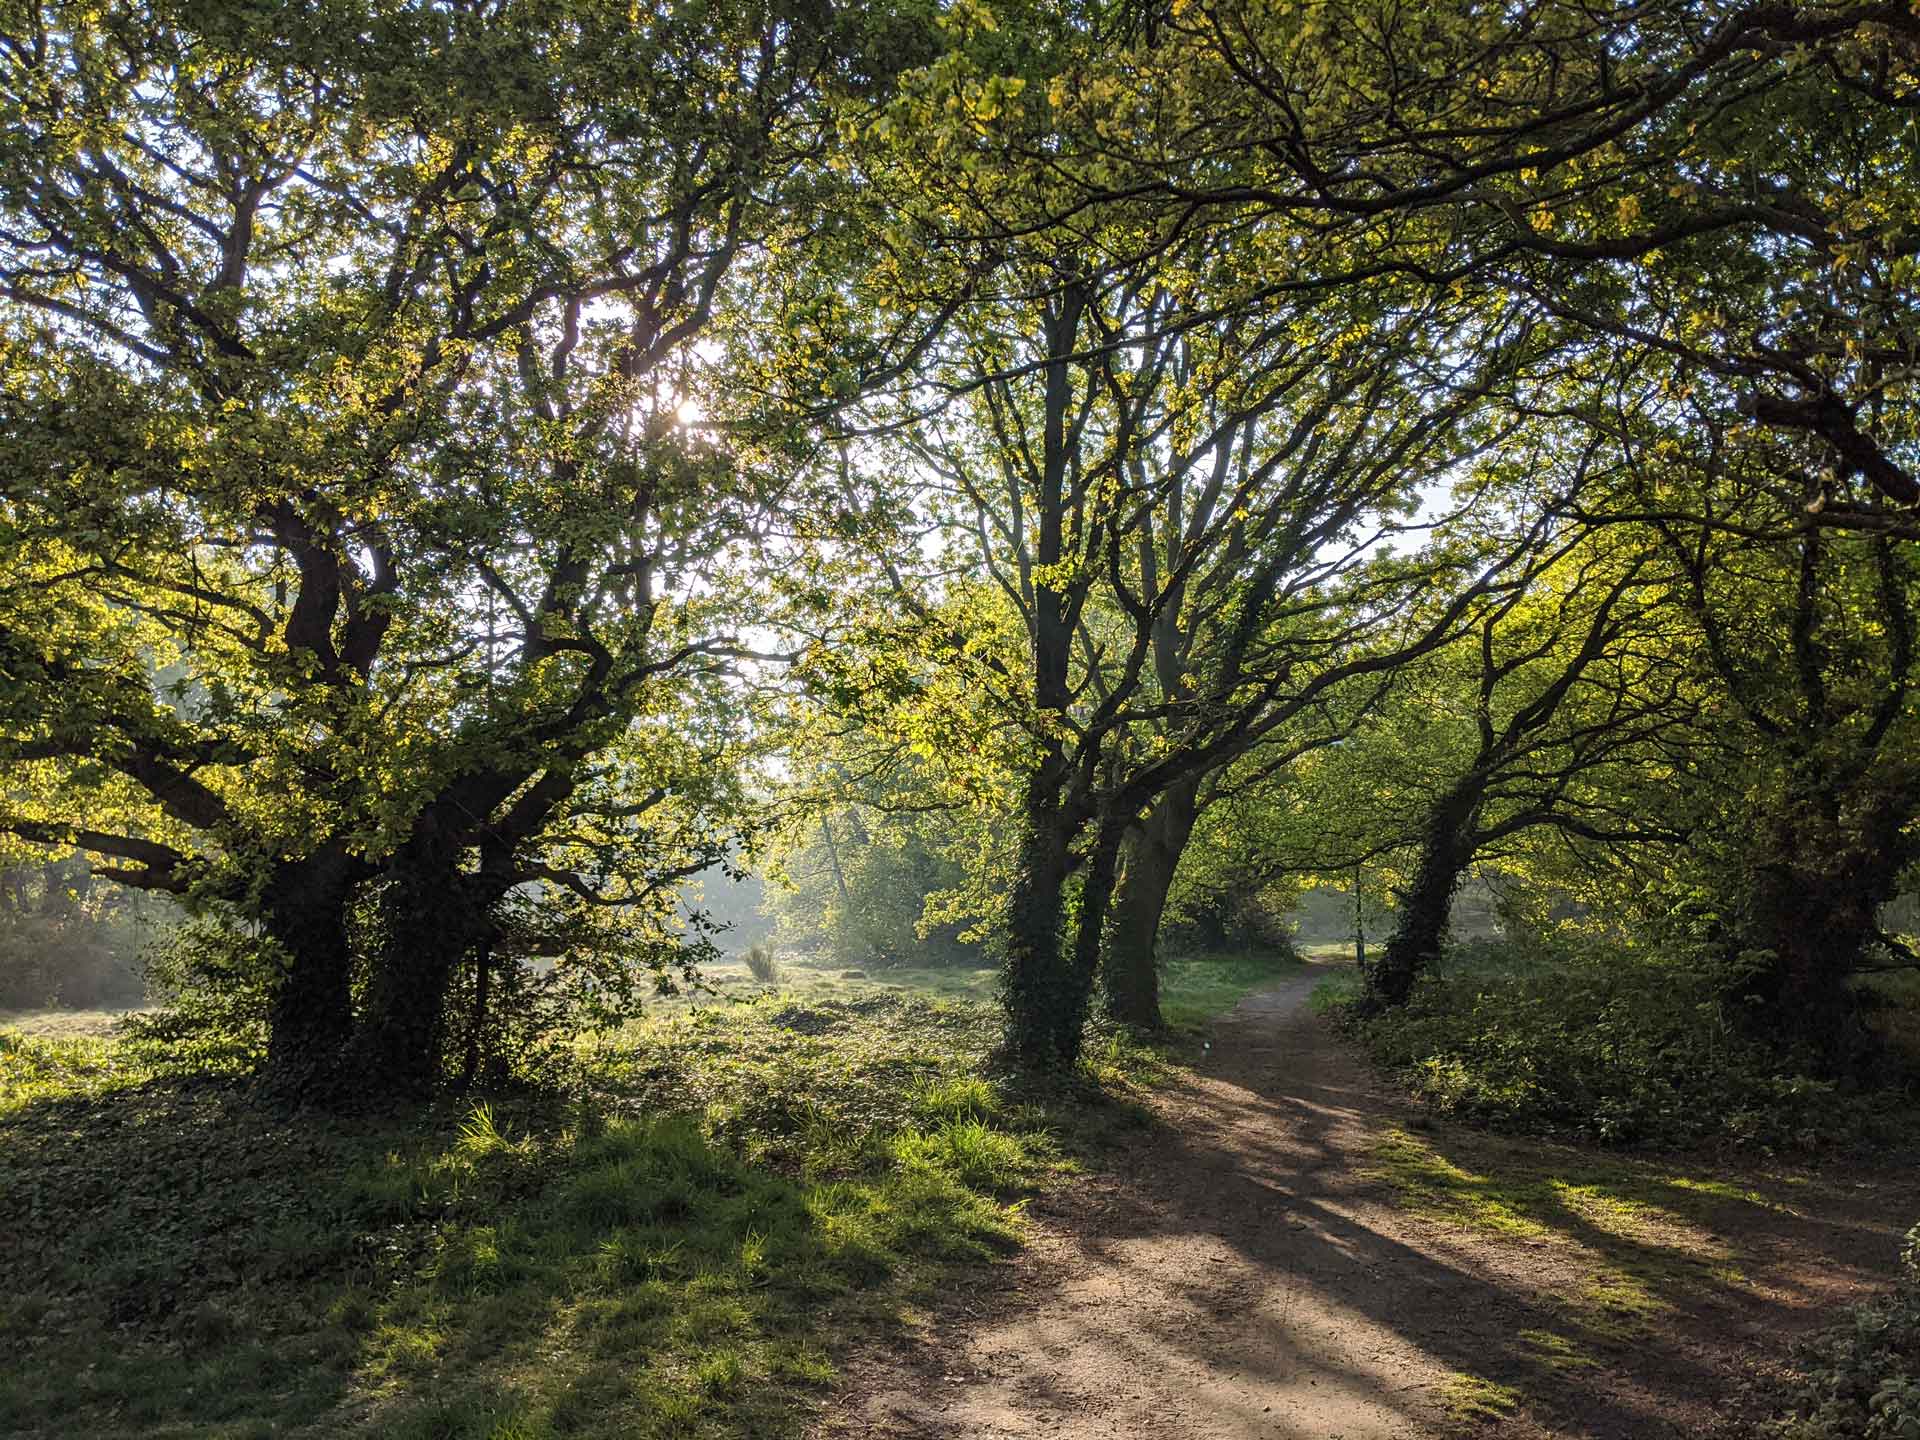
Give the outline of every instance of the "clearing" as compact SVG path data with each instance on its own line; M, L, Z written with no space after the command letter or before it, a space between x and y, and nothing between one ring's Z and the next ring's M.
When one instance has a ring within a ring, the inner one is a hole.
M1211 1049L1196 1071L1154 1098L1159 1118L1127 1160L1039 1197L1028 1249L947 1302L910 1343L859 1365L818 1436L1010 1440L1014 1437L1153 1437L1157 1440L1402 1440L1472 1429L1505 1437L1650 1437L1730 1433L1754 1406L1749 1383L1780 1363L1789 1340L1888 1280L1900 1236L1920 1206L1913 1171L1808 1173L1781 1166L1731 1168L1698 1158L1634 1158L1433 1124L1382 1085L1306 1004L1324 965L1246 999L1213 1027Z

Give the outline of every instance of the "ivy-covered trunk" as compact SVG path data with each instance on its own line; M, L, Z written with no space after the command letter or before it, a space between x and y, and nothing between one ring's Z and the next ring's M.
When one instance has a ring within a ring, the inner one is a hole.
M1485 784L1475 775L1455 786L1435 803L1424 826L1421 851L1411 883L1403 897L1398 922L1378 959L1365 968L1369 1000L1380 1006L1404 1005L1421 974L1440 956L1446 942L1452 902L1474 850L1472 832Z
M1070 968L1072 984L1068 1006L1057 1015L1057 1050L1070 1065L1079 1058L1085 1024L1088 1017L1116 879L1120 850L1129 827L1129 818L1105 814L1095 828L1091 846L1086 856Z
M1006 1017L1006 1047L1015 1062L1037 1070L1070 1063L1077 1057L1078 1036L1064 1049L1061 1042L1061 1018L1073 1005L1074 975L1061 946L1065 887L1071 868L1070 847L1076 827L1063 811L1054 767L1044 765L1029 781L1022 817L1023 833L1009 905L1007 949L1001 985Z
M359 876L351 859L331 845L305 860L284 865L270 881L264 898L263 921L268 934L285 956L287 968L270 1000L266 1088L291 1103L327 1103L336 1097L353 1033L351 982L352 968L347 929L348 907Z
M1741 952L1735 959L1731 998L1735 1014L1751 1035L1781 1048L1802 1053L1826 1073L1842 1073L1859 1066L1872 1046L1849 981L1875 934L1875 906L1859 895L1846 893L1825 877L1790 866L1770 866L1757 876L1744 918Z
M1127 836L1107 926L1100 974L1102 1008L1111 1019L1144 1031L1163 1028L1159 992L1159 933L1176 871L1197 818L1197 781L1184 781L1165 791L1146 817Z
M1787 805L1761 829L1761 857L1747 873L1735 914L1729 998L1734 1015L1753 1037L1806 1058L1828 1074L1846 1074L1870 1063L1877 1048L1861 1014L1851 980L1878 942L1880 909L1893 898L1914 846L1905 834L1911 806L1896 788L1846 803L1838 784L1826 786Z
M358 1047L369 1085L394 1096L421 1096L437 1088L443 1077L448 1028L449 995L458 964L479 935L475 899L460 869L458 847L439 837L417 837L397 852L382 879L380 944L369 980Z

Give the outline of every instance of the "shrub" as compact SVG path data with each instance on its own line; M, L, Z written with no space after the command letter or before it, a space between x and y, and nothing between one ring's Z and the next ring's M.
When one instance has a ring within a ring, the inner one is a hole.
M234 926L202 918L179 927L144 957L148 986L162 1008L150 1014L131 1016L121 1022L131 1052L148 1064L163 1070L231 1076L250 1072L265 1059L272 988L283 963L280 953L266 940Z
M1486 1123L1577 1132L1610 1144L1727 1142L1770 1148L1804 1148L1863 1140L1876 1133L1901 1098L1895 1093L1848 1093L1830 1082L1783 1070L1777 1055L1730 1025L1712 971L1619 945L1588 940L1529 947L1494 941L1459 947L1419 984L1405 1007L1368 1017L1350 1003L1329 1006L1381 1064L1391 1069L1435 1109Z

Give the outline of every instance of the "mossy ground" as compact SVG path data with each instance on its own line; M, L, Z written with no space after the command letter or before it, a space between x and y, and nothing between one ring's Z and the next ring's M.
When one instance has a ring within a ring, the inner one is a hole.
M1563 1146L1511 1141L1447 1128L1443 1138L1388 1126L1377 1139L1371 1178L1389 1187L1402 1207L1447 1226L1534 1244L1543 1259L1567 1266L1570 1282L1560 1296L1568 1332L1536 1335L1542 1362L1555 1369L1579 1364L1593 1346L1628 1343L1643 1335L1651 1318L1712 1287L1737 1290L1744 1281L1738 1246L1727 1238L1743 1218L1774 1210L1791 1215L1788 1197L1805 1188L1787 1175L1766 1181L1768 1191L1703 1173L1697 1161L1641 1161Z
M811 1414L848 1346L909 1322L948 1273L1017 1247L1025 1198L1056 1176L1104 1157L1147 1120L1139 1092L1173 1061L1122 1036L1096 1038L1079 1073L1051 1087L1018 1086L990 1068L998 1014L975 998L992 983L986 972L884 972L858 979L792 965L774 989L719 976L715 991L585 1045L569 1091L351 1122L267 1111L232 1086L145 1071L110 1039L0 1036L0 1433L161 1437L374 1434L412 1440L532 1440L542 1436L737 1437L793 1434ZM1171 977L1169 1008L1188 1016L1224 1006L1275 972L1254 962L1194 962Z
M1519 1392L1508 1386L1474 1375L1459 1373L1444 1386L1441 1399L1448 1418L1460 1423L1487 1422L1503 1419L1512 1413L1521 1400Z

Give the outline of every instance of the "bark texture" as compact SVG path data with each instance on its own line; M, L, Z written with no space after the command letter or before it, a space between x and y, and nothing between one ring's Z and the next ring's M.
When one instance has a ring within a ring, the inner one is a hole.
M1101 1002L1104 1013L1115 1021L1146 1031L1163 1029L1159 988L1160 932L1174 878L1197 817L1197 781L1184 781L1167 790L1140 824L1128 833L1106 932L1105 952L1101 963Z

